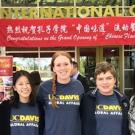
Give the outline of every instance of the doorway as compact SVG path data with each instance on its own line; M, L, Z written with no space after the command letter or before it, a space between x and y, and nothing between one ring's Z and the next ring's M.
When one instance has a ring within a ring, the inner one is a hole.
M98 47L82 48L78 48L79 55L78 59L80 67L80 72L86 77L89 84L90 90L95 88L95 82L94 75L96 64L103 61L106 61L113 64L115 66L117 74L117 84L118 89L122 90L123 86L122 73L122 54L121 47L117 46L116 47L112 47L108 46L110 47Z
M75 47L66 47L48 48L18 48L12 47L14 48L9 47L9 49L7 46L6 51L6 55L9 56L13 56L13 68L14 72L18 71L19 70L27 70L29 72L35 71L39 71L42 81L48 80L48 79L52 78L52 73L50 69L50 65L52 57L53 54L57 51L66 51L70 53L73 58L75 58Z

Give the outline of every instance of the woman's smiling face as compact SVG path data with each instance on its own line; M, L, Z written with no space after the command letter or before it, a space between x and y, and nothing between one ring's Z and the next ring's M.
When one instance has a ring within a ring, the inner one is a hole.
M19 78L18 79L16 82L15 87L14 85L14 90L17 91L18 95L19 93L19 98L21 102L26 102L24 103L29 102L29 97L31 93L32 90L31 87L30 83L27 77L26 76L22 76Z
M70 58L68 58L65 56L59 55L61 56L56 57L55 61L54 59L54 64L53 71L56 73L57 77L57 81L60 83L68 83L70 81L70 77L71 73L73 67L69 59Z

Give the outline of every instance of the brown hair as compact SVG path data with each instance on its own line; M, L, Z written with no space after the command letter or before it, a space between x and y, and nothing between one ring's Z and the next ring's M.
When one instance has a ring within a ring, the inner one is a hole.
M74 68L78 68L78 63L75 61L72 62Z
M55 72L53 72L52 86L52 99L51 97L52 103L52 107L54 108L58 108L56 96L56 88L57 76ZM51 71L53 71L54 66L54 62L57 57L59 56L63 56L67 57L70 61L72 64L72 59L71 55L67 52L63 51L57 51L57 52L53 54L51 62Z
M99 62L96 66L95 73L95 79L98 77L96 76L102 73L105 73L109 71L110 71L114 78L116 79L116 71L114 67L111 63L105 62L101 62L100 64Z

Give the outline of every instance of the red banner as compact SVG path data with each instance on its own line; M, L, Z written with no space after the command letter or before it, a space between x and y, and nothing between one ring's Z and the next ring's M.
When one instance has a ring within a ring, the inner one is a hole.
M12 57L8 56L0 56L0 103L4 97L7 96L12 96L13 92L13 87L12 89L13 83L13 57L11 56Z
M24 47L50 47L71 46L97 46L102 45L100 46L109 45L135 45L135 17L107 17L103 18L77 18L55 19L42 19L32 20L16 19L1 19L0 22L0 46Z
M13 57L11 56L0 56L0 76L12 76L13 74Z

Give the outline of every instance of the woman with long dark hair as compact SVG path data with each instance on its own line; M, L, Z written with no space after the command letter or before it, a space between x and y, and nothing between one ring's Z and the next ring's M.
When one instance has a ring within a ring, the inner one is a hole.
M30 75L27 71L22 70L16 72L13 77L13 86L14 92L13 90L14 95L11 100L5 101L4 100L0 106L0 131L2 135L30 135L28 134L37 135L43 135L44 121L42 121L42 117L44 117L44 113L41 107L38 103L36 103L35 95L35 91L33 89L32 83Z

